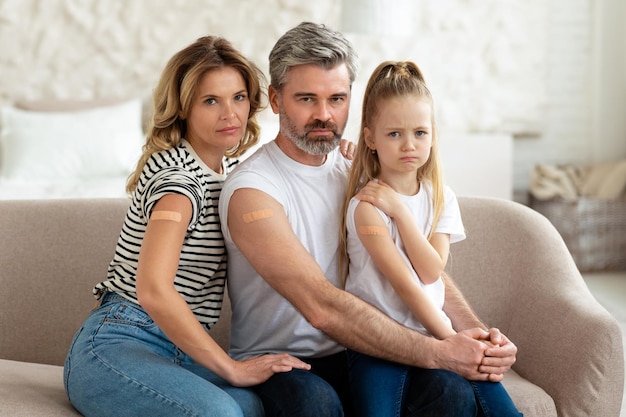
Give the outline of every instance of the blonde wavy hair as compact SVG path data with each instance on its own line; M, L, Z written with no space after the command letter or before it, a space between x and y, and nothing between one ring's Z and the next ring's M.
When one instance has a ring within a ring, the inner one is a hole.
M153 153L178 146L187 133L187 118L200 81L206 73L217 68L232 67L241 74L245 82L250 102L250 110L246 130L242 138L237 145L226 152L227 157L239 157L257 143L260 135L260 129L255 116L266 106L265 93L265 77L260 69L235 49L231 43L224 38L212 36L206 36L199 39L173 56L166 65L153 94L153 116L148 130L146 142L142 149L142 154L133 173L129 176L125 190L130 194L136 189L141 173L147 161Z
M430 156L427 162L417 170L417 181L429 181L432 185L434 204L434 215L432 228L428 238L432 236L440 219L444 206L443 180L439 155L438 137L435 120L433 99L420 69L415 63L408 61L387 61L380 64L373 72L367 84L362 105L361 124L356 154L350 171L346 196L343 207L340 234L340 257L339 262L340 276L344 284L347 277L349 261L347 250L347 239L346 218L348 205L352 197L365 185L372 180L378 178L380 171L380 165L377 153L372 153L365 141L364 131L366 127L372 128L378 116L384 100L397 97L415 96L431 104L432 129L432 146Z

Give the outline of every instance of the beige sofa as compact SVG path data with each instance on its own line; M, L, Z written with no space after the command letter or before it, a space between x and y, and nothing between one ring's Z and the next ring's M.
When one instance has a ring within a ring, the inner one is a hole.
M544 217L521 205L503 200L479 198L461 198L460 202L468 237L466 241L453 245L449 269L480 316L487 322L502 329L519 347L518 359L513 371L506 375L505 383L518 407L529 417L554 416L581 416L615 417L619 415L624 379L624 361L622 339L617 322L591 295L558 233ZM104 276L128 202L124 199L76 200L0 201L0 235L2 239L0 251L0 416L52 417L77 415L65 397L62 380L62 364L72 336L94 303L91 287ZM215 337L223 344L227 343L228 309L215 330Z

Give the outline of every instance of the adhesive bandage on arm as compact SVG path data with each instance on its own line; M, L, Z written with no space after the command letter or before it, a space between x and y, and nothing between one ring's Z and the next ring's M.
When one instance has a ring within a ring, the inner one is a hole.
M389 235L388 229L386 227L378 226L360 226L356 229L359 235L372 236L385 236Z
M260 209L262 210L257 210L247 213L245 213L242 217L242 218L245 223L250 223L256 221L273 217L274 213L272 209Z
M181 222L182 218L182 217L181 213L172 211L154 211L149 219L154 220L167 220L177 222Z

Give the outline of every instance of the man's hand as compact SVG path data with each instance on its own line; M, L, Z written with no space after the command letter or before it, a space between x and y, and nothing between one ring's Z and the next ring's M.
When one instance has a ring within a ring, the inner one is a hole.
M477 328L462 331L445 339L437 352L437 367L452 371L470 380L499 382L504 378L504 374L510 370L516 359L517 347L497 329L492 328L487 331Z
M436 358L436 368L445 369L456 373L469 380L484 381L488 380L489 374L479 371L479 368L482 364L488 346L483 342L488 340L490 335L487 331L479 328L472 328L474 329L464 330L441 341L440 345L435 352Z
M502 380L505 373L509 371L516 360L517 347L503 334L497 328L491 328L489 331L489 344L484 352L484 357L478 370L483 373L489 375L489 380L493 382L498 382Z

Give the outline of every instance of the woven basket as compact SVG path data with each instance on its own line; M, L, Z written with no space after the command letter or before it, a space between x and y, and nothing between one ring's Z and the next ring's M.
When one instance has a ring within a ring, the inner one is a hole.
M570 201L562 199L540 200L530 195L529 206L539 212L549 219L562 236L579 269L586 272L591 271L626 270L626 199L614 200L595 199L583 197Z

